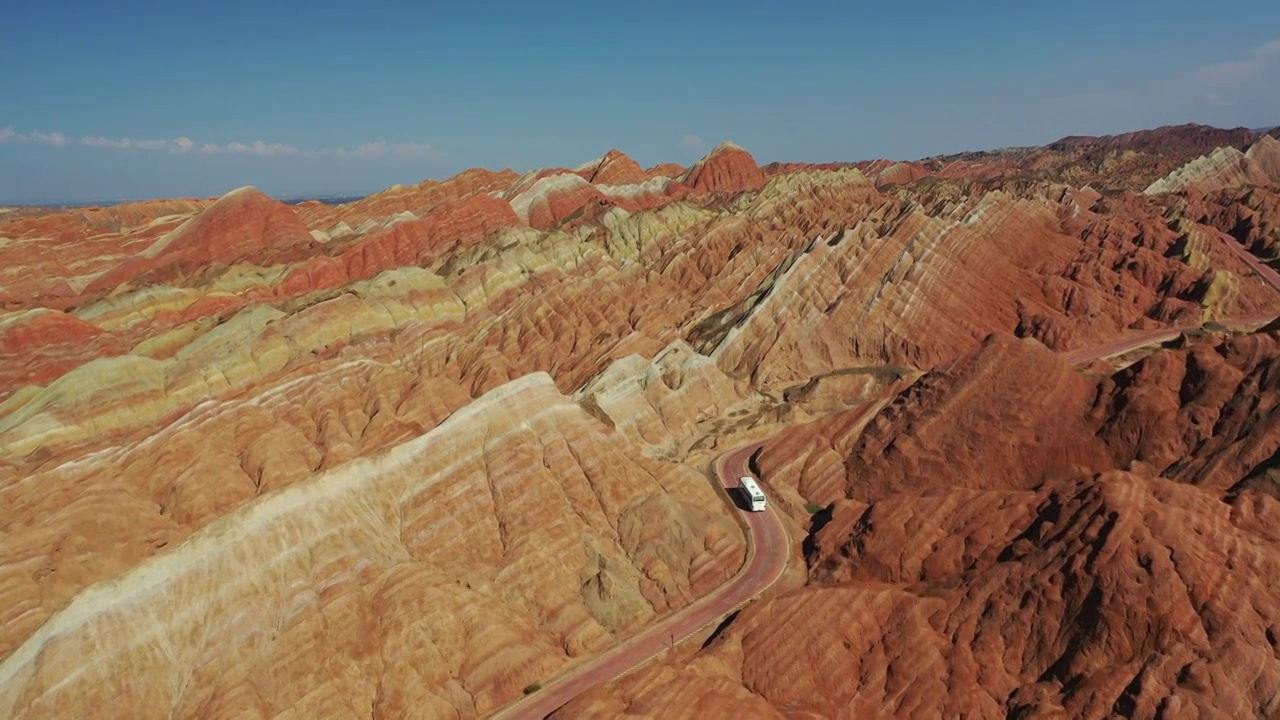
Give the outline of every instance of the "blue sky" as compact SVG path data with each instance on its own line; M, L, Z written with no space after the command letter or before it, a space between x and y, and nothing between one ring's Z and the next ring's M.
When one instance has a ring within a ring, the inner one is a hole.
M108 2L14 3L0 21L0 204L215 194L249 183L277 196L367 192L477 167L524 169L581 163L615 146L647 166L668 160L688 164L723 139L751 149L757 160L829 161L887 157L907 159L947 152L1049 142L1067 134L1102 134L1184 122L1257 126L1280 124L1280 2L1241 0L1216 13L1202 1L949 2L602 2L366 3Z

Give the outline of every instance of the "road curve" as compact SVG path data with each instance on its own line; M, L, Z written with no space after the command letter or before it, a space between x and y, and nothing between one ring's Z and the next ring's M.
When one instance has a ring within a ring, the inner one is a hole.
M634 637L587 661L530 695L490 716L494 720L520 718L543 718L587 690L627 673L676 643L729 615L775 582L783 572L790 554L790 542L781 518L771 503L765 512L750 512L735 508L745 521L748 531L748 545L746 561L736 576L710 593ZM735 497L739 477L746 474L749 457L765 443L757 442L736 449L717 458L715 465L717 480Z

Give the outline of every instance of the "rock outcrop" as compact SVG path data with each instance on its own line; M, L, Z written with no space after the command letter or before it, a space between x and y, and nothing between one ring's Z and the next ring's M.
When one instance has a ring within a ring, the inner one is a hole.
M1191 189L1206 191L1252 185L1266 184L1269 179L1268 173L1243 152L1231 147L1215 149L1210 155L1203 156L1150 185L1144 192L1150 196L1184 191Z
M677 178L684 174L686 168L676 163L662 163L646 170L646 175L651 178L658 177Z
M878 187L887 187L898 185L910 184L930 175L927 169L916 163L896 163L876 173L876 183Z
M463 202L478 195L486 195L504 189L519 179L519 175L510 169L496 172L482 169L470 169L444 181L430 180L415 186L397 186L351 203L332 205L315 201L301 203L297 207L298 215L310 228L332 234L342 234L342 228L349 230L360 227L380 227L390 218L407 213L415 218L424 217L439 207Z
M513 198L511 204L519 218L533 228L546 228L565 219L592 200L604 200L604 195L600 190L577 174L565 173L545 177L538 180L530 187Z
M260 264L277 264L303 259L317 250L318 245L308 229L286 205L273 200L254 188L246 187L229 192L207 209L156 241L141 253L95 279L84 291L89 294L110 291L127 282L158 284L185 279L200 271L241 262Z
M1199 124L1174 125L1110 136L1070 136L1046 145L1047 149L1055 151L1068 151L1084 149L1101 152L1131 152L1147 154L1190 155L1196 156L1208 154L1217 148L1230 147L1243 150L1255 139L1256 133L1244 127L1225 129Z
M624 153L612 148L607 154L581 166L575 171L584 179L594 184L601 185L628 185L642 183L650 179L650 175L644 171L642 167Z
M1064 182L1076 186L1088 185L1139 192L1180 168L1220 149L1243 151L1258 139L1258 133L1245 128L1225 129L1189 124L1102 137L1082 136L1069 137L1041 147L1025 147L991 151L971 152L923 159L916 164L937 179L980 181L989 188L1032 180L1042 182ZM1216 161L1231 165L1230 153Z
M651 361L633 353L616 361L578 392L575 397L618 431L651 456L664 459L678 459L709 434L710 427L724 419L747 414L764 406L764 398L726 376L710 358L698 354L681 340L660 351Z
M761 188L765 182L764 175L749 152L731 142L726 141L720 144L685 172L680 181L698 193L735 193L755 191Z
M1245 153L1247 159L1265 175L1273 180L1280 181L1280 140L1270 135L1264 135L1251 145Z

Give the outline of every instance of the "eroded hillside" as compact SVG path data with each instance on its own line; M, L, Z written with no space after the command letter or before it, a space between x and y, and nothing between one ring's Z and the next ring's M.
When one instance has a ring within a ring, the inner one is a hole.
M1280 242L1269 144L1242 143L1244 174L1205 170L1197 142L1135 166L1115 185L1076 183L1063 168L1082 153L1151 153L1132 138L1035 151L1039 176L1006 157L945 165L760 168L747 150L725 142L692 167L643 168L616 150L581 166L528 173L473 171L341 205L285 205L249 187L218 198L0 218L0 490L0 698L6 717L60 717L91 704L108 717L479 716L702 595L739 569L745 539L704 474L712 451L732 431L818 416L778 434L758 460L764 479L800 528L811 525L805 502L827 506L806 546L810 585L752 607L690 666L657 667L664 683L604 691L565 712L607 708L611 692L632 693L660 715L696 691L741 715L1095 707L1111 690L1060 690L1073 677L1112 687L1100 664L1140 661L1082 644L1088 618L1062 625L1048 644L1027 635L987 645L991 632L1044 614L1077 619L1098 595L1074 576L1098 536L1090 512L1133 517L1135 557L1174 545L1211 573L1219 540L1172 537L1165 529L1196 516L1214 536L1250 538L1270 515L1269 412L1246 399L1270 392L1270 333L1193 342L1110 374L1083 376L1062 355L1159 330L1260 324L1280 312L1280 298L1257 266ZM1123 636L1135 647L1168 648L1151 637L1195 637L1212 684L1225 657L1270 667L1204 616L1200 636L1180 605ZM1003 553L1049 507L1079 507L1077 525L1020 544L1018 573ZM892 382L920 377L862 433L855 408ZM1267 548L1236 568L1237 595L1250 597L1272 562ZM1044 601L989 614L984 599L1014 597L1043 587ZM924 531L939 539L922 559L890 548ZM1113 561L1115 583L1132 582L1130 562ZM136 691L118 693L114 677L145 678ZM867 525L872 509L899 519ZM1140 192L1167 175L1168 192Z
M571 705L556 717L608 717L624 705L645 708L644 717L668 716L662 708L699 708L703 717L730 717L721 706L766 717L953 716L1153 717L1177 711L1212 717L1268 716L1275 713L1280 674L1274 643L1280 615L1268 580L1280 566L1275 454L1280 444L1279 334L1275 331L1181 340L1110 376L1086 377L1037 343L999 336L956 362L925 375L876 416L860 436L844 432L855 411L789 429L767 446L757 461L763 478L784 498L790 491L826 507L812 518L806 549L809 583L751 607L692 659L677 665L656 666Z

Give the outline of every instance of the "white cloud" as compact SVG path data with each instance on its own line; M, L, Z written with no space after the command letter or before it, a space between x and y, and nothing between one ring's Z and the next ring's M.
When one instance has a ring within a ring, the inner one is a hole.
M679 143L681 150L690 153L700 152L706 149L706 142L699 136L692 133L688 133L682 137Z
M135 140L127 138L112 139L99 136L87 136L79 138L79 144L91 147L108 148L124 150L157 151L167 151L177 153L182 153L190 151L195 147L195 143L189 138L181 137L170 140L155 139L151 140Z
M30 136L34 142L42 143L55 146L65 146L68 142L67 137L61 133L55 132L47 135L37 130L32 132Z
M1273 69L1269 67L1273 60L1280 59L1280 38L1255 47L1251 50L1247 59L1236 61L1213 64L1201 67L1193 74L1192 79L1199 83L1218 86L1227 85L1240 85L1256 79L1261 79Z
M387 143L383 141L361 144L351 154L364 157L393 155L394 156L425 156L434 154L434 150L431 145L422 143Z
M389 143L382 141L361 144L352 150L337 148L318 150L303 150L289 144L269 143L259 140L248 142L233 141L225 144L199 143L185 135L170 140L160 139L139 140L128 138L109 138L101 136L85 136L73 141L61 132L46 133L36 130L26 134L19 133L11 127L0 128L0 144L34 143L58 147L77 144L88 147L150 152L169 152L177 154L196 152L211 154L221 153L275 157L306 155L312 156L397 157L435 157L439 154L431 145L423 143Z
M216 148L213 152L223 152L241 154L250 154L262 156L277 156L294 155L300 152L297 148L284 144L267 143L258 140L248 144L237 142L232 142L221 148Z
M124 149L129 147L129 142L127 139L123 140L115 140L102 137L86 137L80 138L80 144L92 147L106 147Z
M17 133L11 126L0 129L0 144L33 143L57 146L63 146L69 143L68 137L57 132L45 134L37 129L28 134Z
M1276 39L1263 44L1253 49L1251 54L1254 58L1261 59L1276 57L1280 57L1280 39Z

